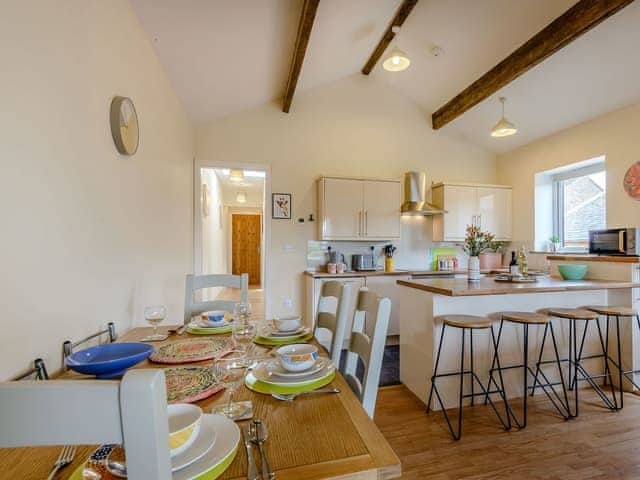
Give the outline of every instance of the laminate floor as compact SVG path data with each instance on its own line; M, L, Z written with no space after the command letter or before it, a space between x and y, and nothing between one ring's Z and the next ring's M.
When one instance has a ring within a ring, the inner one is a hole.
M624 410L613 412L605 409L597 401L598 397L589 389L581 389L580 417L566 422L556 415L545 396L537 394L528 405L528 426L522 430L504 431L490 408L482 405L464 408L462 439L456 442L452 440L441 412L424 413L424 406L405 386L380 388L376 409L375 422L401 459L404 480L517 479L573 480L582 479L640 479L640 429L637 424L640 413L640 397L630 393L625 394Z
M264 318L265 313L264 300L264 291L261 287L250 286L248 293L248 300L252 307L252 316L259 319ZM231 288L223 288L216 297L217 300L238 300L239 296L239 290Z

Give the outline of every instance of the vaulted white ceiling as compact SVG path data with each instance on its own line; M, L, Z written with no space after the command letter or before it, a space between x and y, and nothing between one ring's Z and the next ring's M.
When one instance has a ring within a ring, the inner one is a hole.
M187 110L196 124L201 124L281 98L284 91L295 40L302 0L131 0L140 21L152 40L157 53ZM640 2L636 2L521 77L444 128L495 151L505 151L640 99L640 58L637 54L640 43ZM429 128L428 116L572 5L576 0L420 0L396 38L399 46L409 54L413 64L407 71L396 73L385 72L378 63L371 75L386 82L425 109L425 128ZM359 72L398 7L400 0L321 0L297 89L301 92ZM503 139L490 138L488 131L499 117L498 95L507 95L507 117L519 127L518 135ZM439 46L445 53L435 58L431 53L433 46ZM290 115L295 115L295 98Z

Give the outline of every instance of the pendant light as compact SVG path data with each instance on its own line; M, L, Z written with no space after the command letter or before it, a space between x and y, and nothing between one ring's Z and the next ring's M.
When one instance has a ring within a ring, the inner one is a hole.
M236 182L242 182L244 179L244 174L243 170L236 169L232 169L230 172L229 177L230 180Z
M492 137L504 137L512 135L517 133L517 129L514 124L507 120L504 115L504 106L506 101L506 97L500 97L499 99L502 105L502 114L501 118L492 129L490 133Z
M388 71L394 72L406 70L410 64L410 60L408 56L405 52L400 49L396 45L387 57L383 62L383 68ZM392 31L396 36L400 30L400 26L392 26Z
M243 192L238 192L236 197L236 201L239 203L246 203L246 194Z

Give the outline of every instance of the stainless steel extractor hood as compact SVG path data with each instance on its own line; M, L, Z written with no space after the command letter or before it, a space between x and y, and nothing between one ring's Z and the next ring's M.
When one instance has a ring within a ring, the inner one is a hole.
M426 201L426 174L423 172L405 172L404 197L404 201L401 207L401 213L404 215L431 215L447 213L444 209L438 207Z

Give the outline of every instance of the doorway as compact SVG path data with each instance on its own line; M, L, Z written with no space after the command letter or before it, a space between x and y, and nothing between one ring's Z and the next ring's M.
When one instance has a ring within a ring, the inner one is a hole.
M244 273L248 273L250 286L256 288L261 287L261 246L262 216L258 214L232 214L232 274L237 275Z

